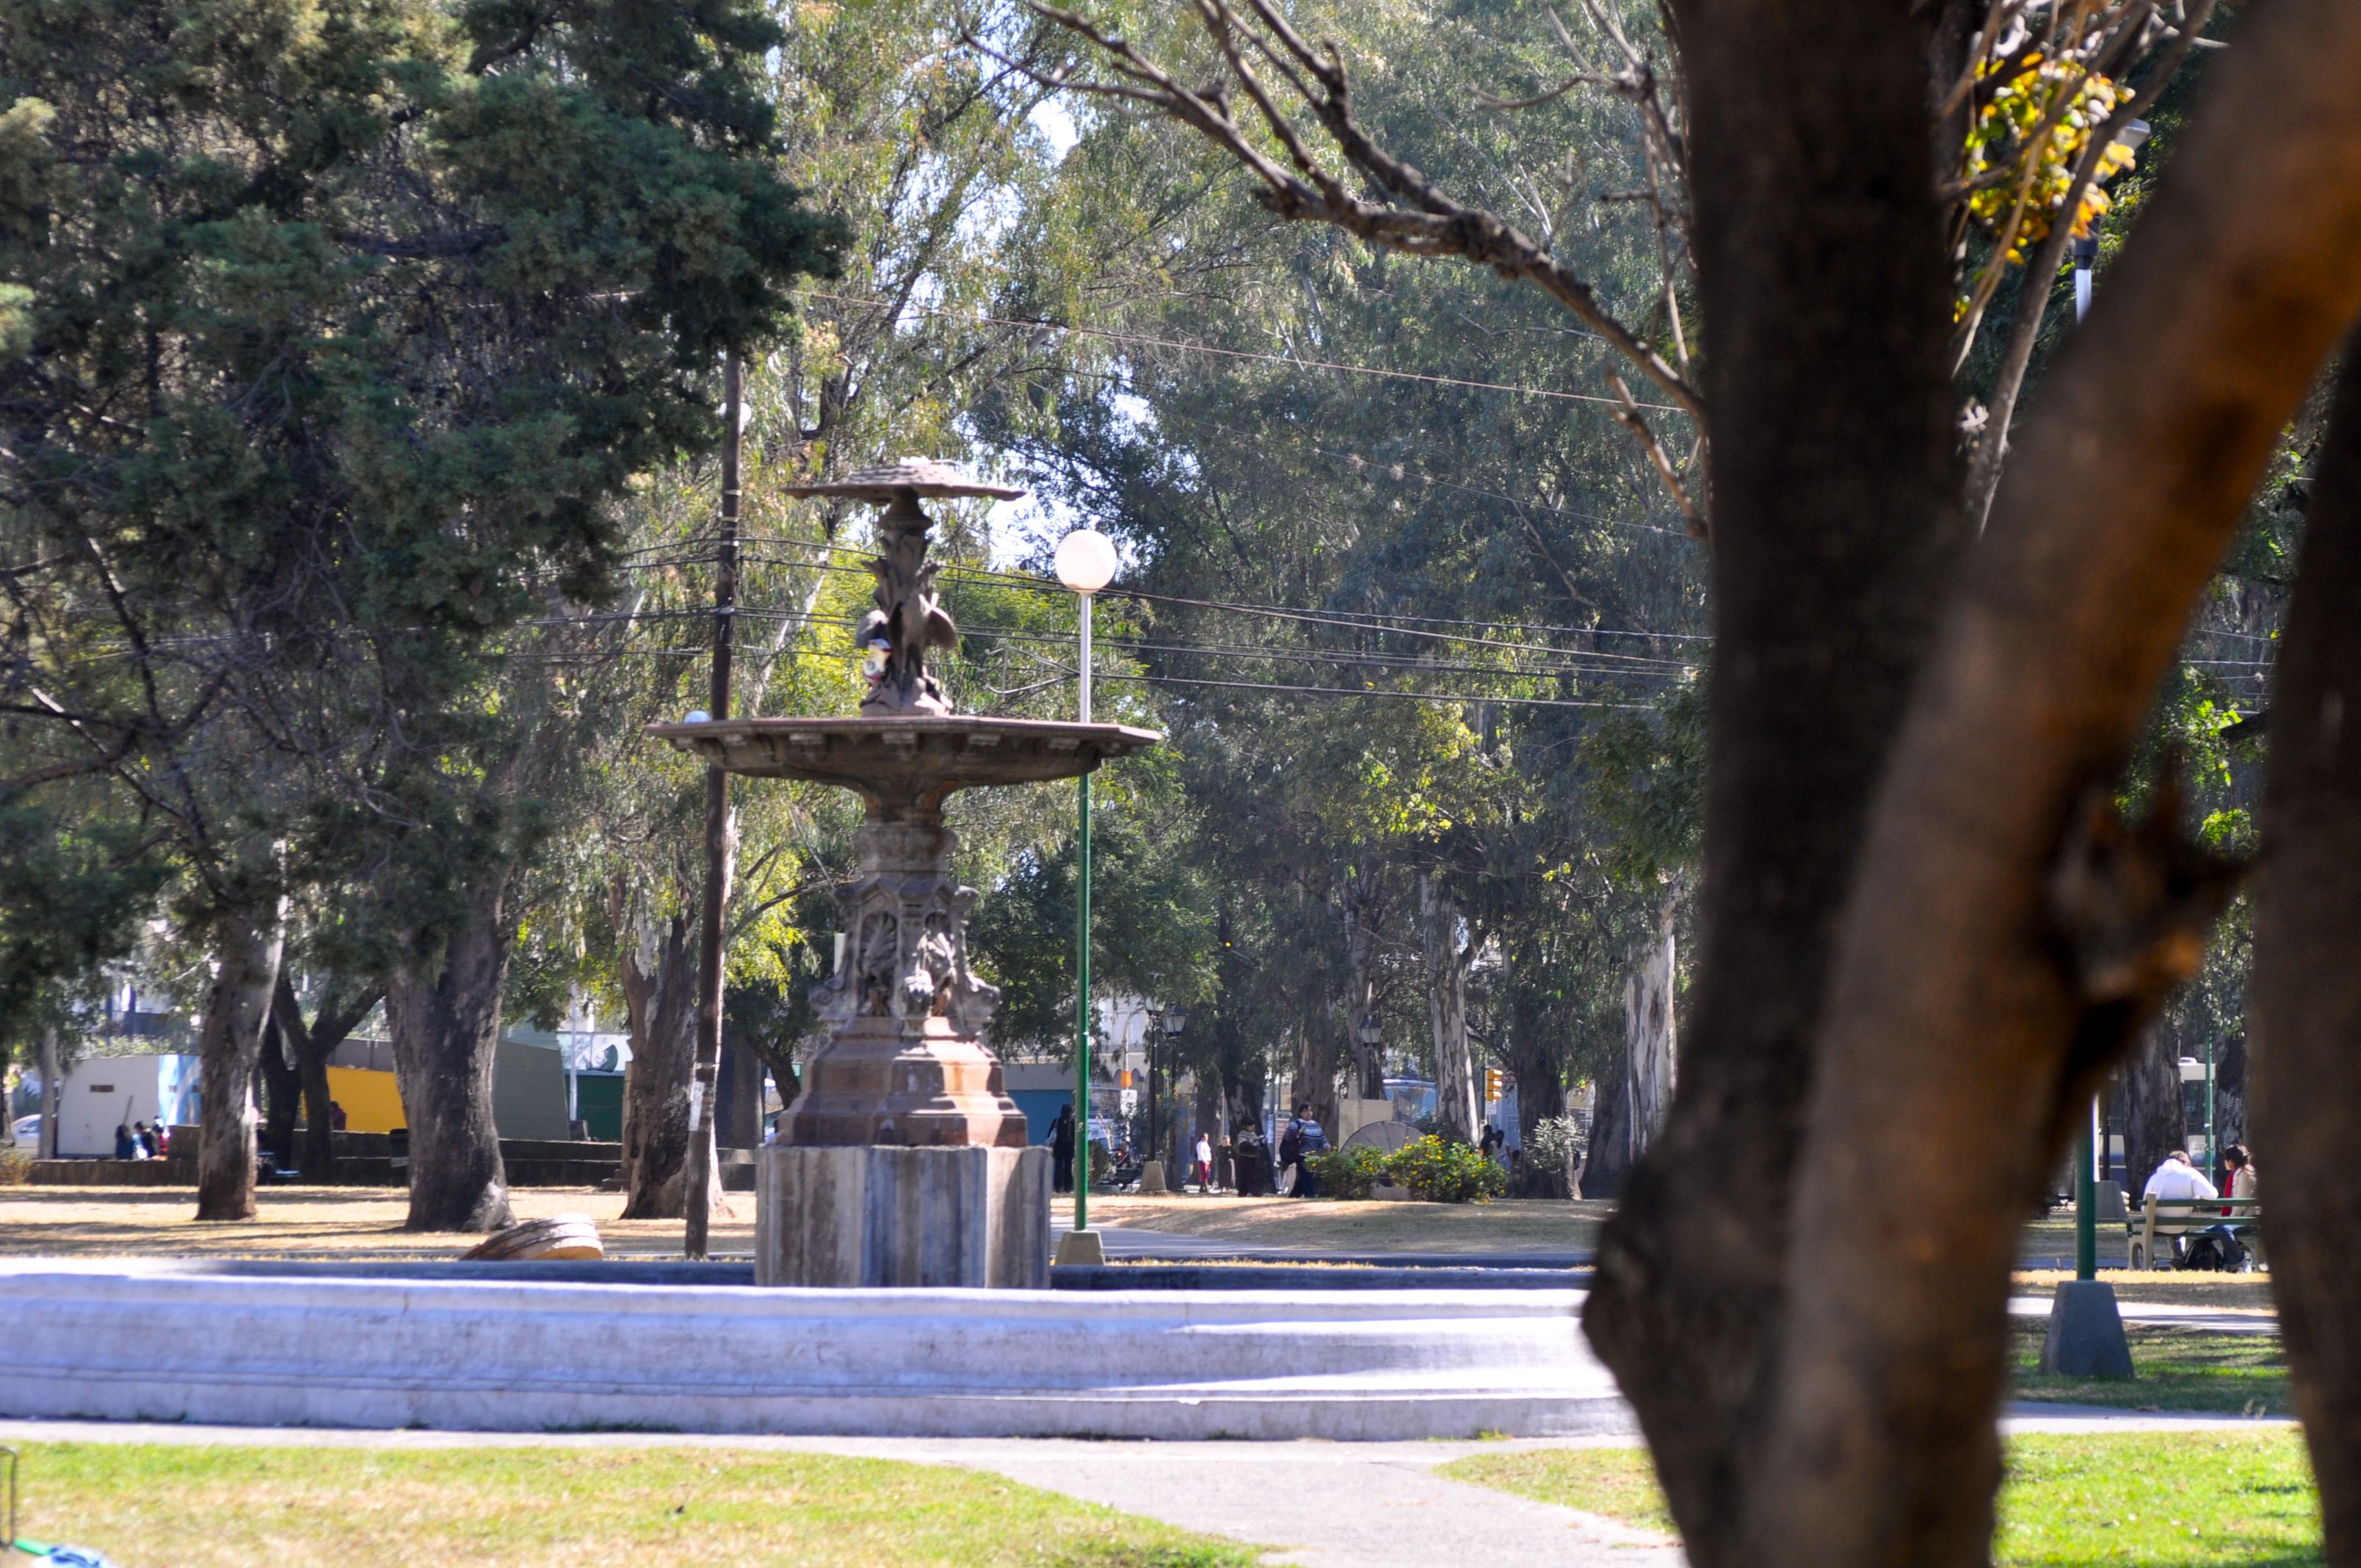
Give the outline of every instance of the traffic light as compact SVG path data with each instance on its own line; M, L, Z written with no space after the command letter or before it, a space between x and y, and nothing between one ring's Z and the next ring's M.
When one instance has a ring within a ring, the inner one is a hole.
M1485 1097L1488 1103L1497 1102L1504 1098L1505 1076L1503 1070L1498 1068L1487 1068L1485 1078Z

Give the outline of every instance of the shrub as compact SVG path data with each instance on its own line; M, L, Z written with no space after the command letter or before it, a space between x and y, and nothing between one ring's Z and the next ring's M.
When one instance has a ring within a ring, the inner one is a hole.
M1507 1172L1475 1147L1431 1135L1405 1146L1384 1163L1387 1176L1423 1200L1449 1202L1482 1201L1506 1191Z
M1569 1114L1539 1120L1524 1143L1525 1161L1562 1174L1571 1172L1581 1153L1581 1134L1576 1119Z
M1360 1144L1309 1155L1304 1162L1316 1179L1321 1196L1345 1200L1367 1200L1372 1186L1387 1179L1388 1157L1373 1145Z

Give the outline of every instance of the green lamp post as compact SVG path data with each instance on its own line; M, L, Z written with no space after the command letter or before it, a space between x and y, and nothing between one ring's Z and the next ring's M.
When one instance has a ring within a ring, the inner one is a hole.
M1089 773L1078 778L1077 981L1074 1105L1076 1124L1073 1227L1059 1245L1060 1264L1103 1263L1104 1244L1087 1223L1090 1164L1092 788ZM1111 539L1095 530L1084 528L1067 534L1056 547L1055 568L1061 583L1077 595L1079 612L1079 717L1084 724L1092 720L1093 599L1115 576L1118 560Z

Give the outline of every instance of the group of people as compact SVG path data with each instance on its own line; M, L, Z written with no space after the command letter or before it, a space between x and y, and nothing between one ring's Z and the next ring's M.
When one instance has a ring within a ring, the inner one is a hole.
M1324 1130L1307 1106L1297 1106L1274 1151L1252 1127L1241 1133L1235 1143L1227 1145L1235 1190L1241 1196L1284 1194L1315 1196L1318 1180L1304 1158L1330 1147ZM1053 1191L1062 1195L1073 1191L1078 1128L1071 1103L1060 1107L1047 1140L1051 1151ZM1210 1135L1201 1131L1194 1139L1188 1179L1202 1193L1213 1192L1216 1184L1215 1146Z
M115 1132L114 1158L126 1160L145 1160L163 1157L168 1145L168 1135L142 1120L127 1124L119 1124Z
M2257 1195L2257 1176L2250 1150L2242 1143L2233 1143L2222 1150L2226 1192L2195 1168L2183 1149L2171 1149L2149 1178L2143 1190L2144 1198L2209 1201L2226 1197L2232 1201L2255 1199Z
M2242 1143L2233 1143L2221 1151L2224 1179L2221 1188L2193 1166L2183 1148L2170 1149L2142 1189L2144 1200L2182 1201L2253 1200L2258 1196L2257 1172L2250 1150ZM2233 1227L2225 1223L2196 1234L2174 1236L2178 1266L2237 1271L2248 1266L2247 1248Z

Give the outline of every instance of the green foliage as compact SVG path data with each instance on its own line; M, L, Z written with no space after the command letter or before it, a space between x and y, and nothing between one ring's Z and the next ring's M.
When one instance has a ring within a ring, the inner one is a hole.
M1604 861L1620 877L1637 885L1652 885L1660 878L1697 864L1702 850L1706 756L1706 681L1701 677L1679 683L1659 698L1653 712L1617 712L1596 721L1583 741L1580 752L1590 786L1590 803L1609 835Z
M609 596L617 545L611 507L637 476L711 445L718 354L780 333L794 278L830 269L840 236L783 177L759 65L780 31L744 0L652 8L618 0L456 8L431 1L0 0L8 66L0 116L0 273L31 297L5 302L5 337L30 354L0 361L14 460L0 488L9 564L40 566L12 580L11 684L32 680L125 751L102 763L160 820L210 898L247 897L223 870L256 836L290 839L296 881L366 887L368 918L422 952L471 909L459 886L532 853L547 833L523 740L566 716L544 668L510 691L494 689L500 640L522 617ZM61 728L32 755L89 748Z
M1473 1146L1432 1134L1411 1142L1387 1158L1384 1170L1390 1180L1410 1190L1418 1198L1432 1201L1458 1203L1487 1201L1505 1193L1508 1177L1502 1168Z
M1187 838L1161 833L1118 804L1094 812L1092 884L1093 988L1194 1004L1206 999L1213 986L1213 920L1202 870L1189 861ZM978 970L1004 992L991 1031L1001 1047L1027 1047L1054 1057L1071 1050L1074 1020L1077 840L1069 837L1061 845L1025 849L976 907L969 939Z
M1561 1171L1571 1169L1581 1143L1580 1129L1572 1114L1542 1118L1524 1136L1522 1147L1526 1160L1544 1169Z
M0 1047L23 1044L46 1025L57 1023L104 964L126 957L137 943L140 920L152 912L170 867L143 854L141 837L132 827L106 824L80 825L38 806L0 807Z
M1366 1200L1374 1186L1388 1179L1389 1157L1372 1144L1357 1144L1307 1155L1303 1162L1316 1177L1321 1196L1342 1200Z

